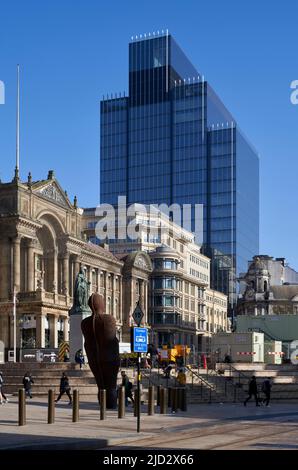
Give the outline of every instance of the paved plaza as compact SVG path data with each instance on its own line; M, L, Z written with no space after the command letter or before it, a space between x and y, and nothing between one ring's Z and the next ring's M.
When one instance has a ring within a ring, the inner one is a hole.
M47 424L47 399L36 398L27 402L27 425L18 427L18 405L16 397L12 397L8 403L0 407L0 449L88 449L115 448L180 449L245 449L250 450L273 449L298 450L298 404L274 404L270 407L256 407L252 402L246 407L240 404L210 404L190 405L187 412L179 411L175 414L147 416L144 406L141 421L141 433L136 433L136 419L133 415L131 406L127 407L126 418L118 419L116 411L107 411L107 419L100 422L97 401L81 401L80 406L80 422L72 423L72 411L66 400L56 405L55 424Z

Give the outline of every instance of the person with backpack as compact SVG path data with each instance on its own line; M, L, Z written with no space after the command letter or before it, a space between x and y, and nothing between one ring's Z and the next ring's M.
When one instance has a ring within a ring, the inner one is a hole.
M128 397L131 401L133 405L134 403L134 399L132 393L133 384L132 383L127 376L125 371L121 371L121 373L122 381L121 386L125 388L125 406L128 406Z
M170 364L168 364L164 369L164 378L169 379L171 375L171 370L172 372L173 366Z
M267 378L263 381L262 386L262 392L264 393L265 397L264 401L263 399L263 404L268 407L269 406L272 385L270 379L271 378Z
M180 387L185 387L186 385L186 374L184 368L180 368L177 377L177 381Z
M85 361L82 349L80 349L76 352L75 357L75 362L79 364L80 365L80 369L82 369L82 368L85 363Z
M65 392L69 399L69 405L73 404L72 403L72 398L70 392L71 388L69 382L69 380L65 372L63 372L60 381L60 391L59 395L55 401L56 404L61 398L64 394Z
M254 376L253 375L251 379L249 382L249 389L248 391L249 395L244 402L244 407L253 395L254 396L256 404L256 406L260 406L258 398L258 390L257 386L256 377Z
M26 372L23 378L23 383L25 391L25 395L30 397L31 400L32 398L32 385L34 382L34 380L32 378L30 373L28 372Z

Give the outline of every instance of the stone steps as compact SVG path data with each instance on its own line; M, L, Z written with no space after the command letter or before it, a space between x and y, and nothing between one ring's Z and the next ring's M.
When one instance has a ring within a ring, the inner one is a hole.
M59 393L59 386L50 383L46 384L35 386L33 383L32 390L32 395L47 395L50 389L55 391L55 393ZM71 394L74 389L78 389L81 395L91 395L89 394L96 395L97 393L97 386L81 385L77 386L71 386ZM5 386L4 393L16 395L18 392L18 390L23 387L17 384L12 384L14 385L9 385Z

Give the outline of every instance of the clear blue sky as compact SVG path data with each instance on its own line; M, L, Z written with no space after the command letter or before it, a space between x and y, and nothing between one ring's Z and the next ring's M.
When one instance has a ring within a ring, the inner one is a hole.
M290 104L290 82L298 78L298 5L296 0L277 2L270 0L214 0L210 2L198 0L109 0L53 0L49 1L31 0L22 1L2 0L0 7L0 79L6 84L6 104L0 107L0 177L7 182L13 175L15 152L15 99L16 63L21 65L22 120L21 125L21 178L26 178L29 170L35 180L46 177L48 169L54 169L61 184L72 198L76 193L80 206L94 206L98 203L99 187L99 101L103 94L127 90L128 76L128 43L132 35L168 28L192 61L213 86L260 154L261 216L260 253L276 256L285 256L293 267L298 268L298 227L297 204L298 146L298 107Z

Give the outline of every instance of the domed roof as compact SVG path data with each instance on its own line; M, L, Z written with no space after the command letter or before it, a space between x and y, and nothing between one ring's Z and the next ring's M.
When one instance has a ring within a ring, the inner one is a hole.
M170 247L166 245L163 245L156 248L156 252L159 253L174 255L177 255L177 252L173 249Z
M263 274L268 273L268 271L264 262L263 262L259 256L255 256L253 259L253 261L249 267L248 273L252 274L250 273L262 272Z

